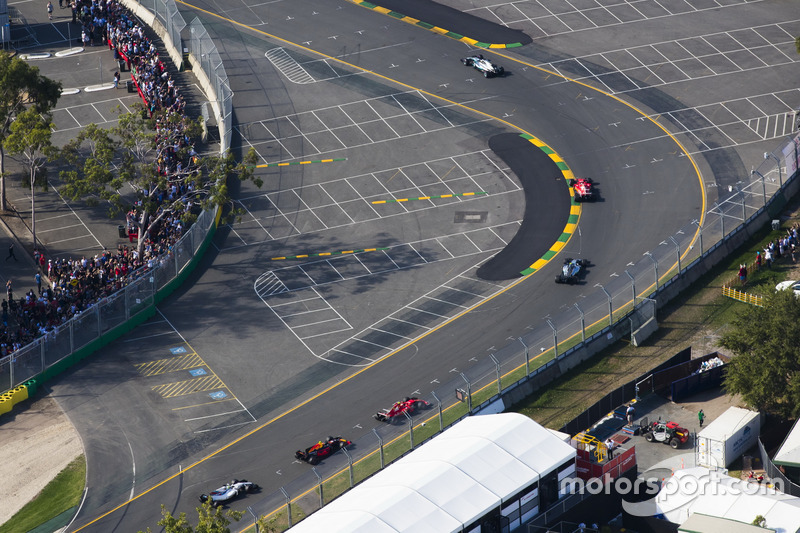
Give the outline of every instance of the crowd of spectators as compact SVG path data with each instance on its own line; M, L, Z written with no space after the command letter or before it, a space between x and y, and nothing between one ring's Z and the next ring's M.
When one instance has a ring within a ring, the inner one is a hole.
M167 206L177 199L183 199L181 212L161 208L151 216L158 221L151 225L140 247L138 223L141 217L141 199L126 214L126 226L131 245L119 245L115 253L106 249L97 255L75 259L48 259L36 250L34 259L39 267L34 279L37 290L31 289L20 298L14 298L12 283L8 281L6 298L2 302L2 324L0 328L0 357L10 354L39 337L45 336L62 324L114 293L158 264L159 258L171 252L186 229L181 219L183 213L193 209L193 177L197 175L197 155L186 131L185 103L154 45L146 35L142 24L116 0L75 0L69 4L73 15L73 23L82 25L81 40L90 46L108 44L117 59L127 64L156 128L154 165L163 185L142 192L160 205ZM46 276L49 283L42 283L42 276Z

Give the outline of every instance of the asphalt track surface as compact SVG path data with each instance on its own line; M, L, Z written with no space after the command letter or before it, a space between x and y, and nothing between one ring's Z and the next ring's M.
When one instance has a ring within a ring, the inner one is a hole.
M357 437L375 425L370 417L376 410L417 390L423 395L516 337L548 315L591 296L594 281L607 279L687 220L702 216L700 184L692 162L662 130L621 101L534 67L532 59L569 56L539 42L495 58L510 72L503 79L483 80L457 61L471 51L465 45L350 4L292 1L252 8L236 5L199 4L190 12L201 17L216 37L231 80L244 148L251 140L271 161L325 157L319 132L257 139L261 127L299 123L311 109L321 116L344 110L364 129L381 121L411 121L393 103L381 119L359 119L355 111L366 100L374 110L387 103L387 97L422 106L422 96L445 107L436 108L454 128L414 114L420 128L363 146L342 136L335 158L343 154L347 162L265 169L268 196L281 206L280 191L291 189L310 202L312 186L338 196L337 184L347 183L365 199L351 216L365 215L367 200L387 197L384 193L372 195L363 175L394 184L400 167L448 158L439 179L467 153L501 161L489 141L520 133L511 124L547 141L577 174L594 177L602 198L587 208L562 254L589 258L594 266L585 285L554 287L558 260L520 283L499 285L506 290L452 321L434 323L418 341L373 365L326 359L327 354L286 326L253 292L254 280L276 268L272 258L307 251L393 246L452 234L460 210L485 213L485 224L526 224L528 207L522 191L495 169L484 185L506 187L463 204L435 205L396 215L370 214L367 221L312 232L309 211L323 221L325 205L286 217L299 232L257 241L257 224L223 227L195 275L160 308L159 316L54 385L54 392L82 434L90 465L87 499L71 531L136 531L155 524L161 503L174 512L192 513L197 496L233 477L248 478L273 491L309 469L292 461L292 452L330 434ZM481 252L314 288L356 332L419 295L472 271L496 254L489 246ZM218 380L209 391L226 390L226 400L201 406L199 396L170 397L154 392L165 383L150 382L141 369L186 353L186 368L201 368ZM721 157L700 150L697 159L709 195L733 177L716 169L746 168L737 151L726 147ZM289 58L303 65L314 83L288 82L278 63L264 60L265 51L286 46ZM646 90L633 96L664 108L676 97ZM539 216L563 222L562 196ZM531 242L528 262L535 260L553 241ZM245 187L235 193L253 208L258 192ZM409 190L426 188L419 176L408 171ZM514 151L504 156L511 168L515 158L533 157ZM330 337L332 346L348 340L348 332ZM690 151L698 153L691 136L680 136ZM252 496L232 506L241 509L258 501ZM327 118L328 130L345 134ZM357 200L341 196L337 205ZM308 264L299 260L286 268Z

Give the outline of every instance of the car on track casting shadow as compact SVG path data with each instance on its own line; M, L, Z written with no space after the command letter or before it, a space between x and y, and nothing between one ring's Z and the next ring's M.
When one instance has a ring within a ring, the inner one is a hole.
M428 402L415 397L406 397L404 400L396 402L390 409L384 409L372 416L378 421L392 423L396 420L401 421L407 420L403 413L412 415L419 410L431 408L431 404Z
M484 58L481 54L476 55L460 59L465 66L471 66L483 74L485 78L497 76L502 76L504 73L504 68L493 63L489 60Z
M579 276L581 276L585 268L589 266L590 262L586 259L578 259L566 258L562 267L562 270L560 274L556 276L555 281L557 283L576 284L579 280Z
M299 450L295 452L296 459L304 461L312 465L316 465L321 461L344 447L352 444L352 442L340 436L337 437L329 436L325 442L321 441L303 450Z
M569 186L574 190L574 198L576 202L592 201L594 198L594 192L592 178L579 178L569 180Z
M210 501L212 506L216 507L231 501L241 495L254 492L260 489L259 485L245 480L240 480L234 479L221 487L207 494L201 494L200 499L201 503L205 503L206 501Z

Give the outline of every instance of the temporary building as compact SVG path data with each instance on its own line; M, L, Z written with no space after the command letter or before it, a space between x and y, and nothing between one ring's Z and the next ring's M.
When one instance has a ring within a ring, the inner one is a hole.
M312 514L292 528L292 532L428 532L511 531L548 508L566 494L564 479L574 477L576 450L559 437L527 417L516 412L468 417Z
M668 479L655 498L655 507L649 510L654 515L662 515L667 520L676 524L683 523L696 513L751 524L759 514L765 518L767 527L777 533L797 533L800 529L800 498L786 495L768 487L734 478L702 467L695 467L675 472L674 476Z

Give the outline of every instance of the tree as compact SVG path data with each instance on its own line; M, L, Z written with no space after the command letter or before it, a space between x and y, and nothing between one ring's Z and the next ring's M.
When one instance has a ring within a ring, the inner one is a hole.
M800 300L791 290L776 292L764 298L764 307L749 306L737 315L721 340L721 345L730 350L736 355L728 366L724 386L728 392L740 394L746 403L753 408L788 418L797 416L800 412L800 313Z
M178 218L187 226L197 219L191 207L198 207L205 210L232 203L226 182L229 177L251 181L260 187L263 181L253 175L258 155L252 148L241 163L236 163L232 155L202 157L194 152L190 143L183 146L176 155L178 160L191 162L175 169L157 171L157 167L163 165L163 155L157 151L156 140L152 132L154 121L142 118L141 111L120 116L120 126L110 132L90 125L61 150L70 169L61 172L60 176L64 184L63 193L72 200L82 199L95 205L101 200L109 203L109 217L116 217L136 206L137 216L133 222L138 229L140 254L144 242L161 221L170 216ZM197 129L193 121L183 133L188 135ZM173 145L167 142L161 150L172 149ZM163 120L182 120L178 115ZM169 198L167 192L173 190L178 191ZM130 185L126 193L123 189L126 183Z
M164 528L164 533L231 533L229 527L231 520L237 522L242 518L244 512L232 510L223 513L220 507L212 507L211 502L206 500L201 506L196 508L198 515L198 524L196 528L189 523L186 517L186 513L181 513L178 517L174 517L162 504L161 509L162 518L157 524ZM278 533L279 529L274 518L268 522L264 516L257 520L259 533ZM147 533L152 533L148 526Z
M26 109L31 108L40 113L46 114L56 105L62 88L61 83L40 75L38 68L29 65L18 57L10 57L6 51L0 51L0 210L6 211L7 207L7 201L5 183L5 161L6 139L10 132L10 128L16 117Z
M43 115L32 108L19 113L10 126L10 132L5 141L6 148L11 155L20 155L22 159L22 164L28 172L28 176L31 192L31 207L32 229L34 249L37 249L35 199L35 185L40 185L45 191L47 187L47 170L45 166L49 160L55 157L58 151L51 143L52 132L55 128L49 115Z

